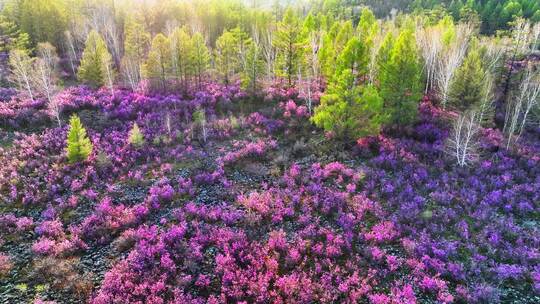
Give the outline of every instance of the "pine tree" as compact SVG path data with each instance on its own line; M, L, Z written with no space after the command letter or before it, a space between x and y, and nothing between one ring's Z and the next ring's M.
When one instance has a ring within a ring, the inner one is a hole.
M70 119L70 124L68 133L67 138L67 145L66 150L69 163L75 163L80 162L86 160L93 150L93 146L86 134L86 131L77 115L73 115Z
M199 33L195 33L192 38L192 44L193 48L192 53L192 57L191 57L194 74L197 80L197 85L200 89L202 85L202 78L204 74L207 70L209 65L210 59L210 55L203 36Z
M89 34L87 38L80 65L78 71L77 76L80 81L96 88L100 87L107 83L111 86L113 72L112 69L112 57L108 51L105 43L97 31L92 30Z
M328 32L323 35L321 46L317 54L321 69L321 74L327 79L331 78L335 71L336 52L334 46L334 42L331 35Z
M67 7L65 1L37 0L33 0L29 1L22 1L18 23L19 23L21 31L29 34L33 45L35 45L40 42L49 42L58 47L60 46L63 38L64 32L68 28Z
M273 43L278 51L277 58L277 69L279 76L285 77L289 86L292 86L295 78L301 68L303 54L304 44L302 40L302 28L300 24L300 20L295 15L292 9L288 8L281 22L278 23L278 26Z
M362 9L360 20L357 29L358 34L361 41L364 47L364 53L366 57L366 70L372 63L372 59L375 42L379 32L379 25L374 14L369 8L366 7ZM372 65L370 69L373 69Z
M361 12L360 20L357 27L357 31L359 35L365 42L375 36L378 32L379 28L376 17L373 13L368 7L364 7Z
M187 88L187 84L193 74L193 66L191 61L191 57L193 53L193 42L190 36L185 28L176 28L173 32L170 37L171 45L172 67L172 72L176 80L180 81L181 85L184 89Z
M316 108L312 121L318 126L329 132L333 132L339 138L355 139L366 136L379 134L382 125L386 120L386 115L383 111L383 100L374 86L359 86L355 84L355 77L350 70L346 69L332 79L334 79L321 99L321 104Z
M124 56L121 63L122 71L125 78L129 83L134 90L141 79L141 68L148 48L150 44L150 37L149 33L145 31L144 25L140 23L133 17L131 16L126 19L124 29L125 36L124 43Z
M14 22L2 15L0 15L0 52L3 52L12 50L17 49L25 51L29 54L31 51L31 45L30 36L26 33L21 31Z
M140 130L137 124L138 123L134 123L132 128L129 133L129 137L128 139L129 143L135 147L139 148L144 145L145 139L144 141L144 136Z
M167 37L160 33L161 34L156 35L152 41L151 47L146 61L143 67L144 76L151 82L153 88L161 91L165 91L167 79L171 72L171 50L170 41Z
M381 62L381 67L379 77L381 94L390 113L390 123L395 124L408 124L415 120L417 113L418 104L420 100L422 91L421 72L417 51L416 42L413 31L407 28L401 32L393 46L387 62Z
M249 46L247 52L245 62L245 66L242 72L242 85L243 89L247 90L252 94L256 94L260 86L259 80L264 70L264 62L262 59L262 55L261 50L258 45L254 43Z
M346 45L349 40L355 35L353 27L352 22L353 21L349 20L343 23L335 39L334 49L335 48L337 53L340 53Z
M388 32L384 38L382 43L379 49L375 59L375 67L377 76L379 79L387 63L389 62L391 53L395 40L393 33Z
M481 101L483 94L483 82L485 73L480 52L478 47L478 43L472 43L469 51L461 67L457 70L451 85L449 93L449 104L460 110L464 110L468 109Z
M135 59L140 63L142 63L146 53L151 41L150 35L146 30L143 24L137 21L137 19L133 16L131 16L126 19L124 29L125 36L124 43L124 51L126 56L129 56Z
M217 39L216 44L216 68L223 79L225 84L229 84L231 78L238 69L239 61L239 49L237 43L237 41L232 33L228 31L224 31L222 35Z
M355 78L355 84L358 84L366 75L368 71L369 57L367 53L367 48L361 41L358 37L352 37L347 43L345 47L339 56L337 60L336 70L336 74L341 74L344 70L348 69Z

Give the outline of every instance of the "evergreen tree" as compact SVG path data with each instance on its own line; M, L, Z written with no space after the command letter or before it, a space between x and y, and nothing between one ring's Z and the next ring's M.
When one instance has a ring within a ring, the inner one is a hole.
M70 124L68 133L67 138L67 145L66 150L69 163L75 163L80 162L86 160L93 150L93 146L86 134L86 131L77 115L73 115L70 119Z
M198 88L201 88L202 82L202 78L204 74L207 70L209 65L210 59L210 55L203 36L199 33L195 33L192 38L192 44L193 48L192 55L192 62L194 74L195 78L196 76Z
M449 104L460 110L464 110L468 109L481 101L483 94L483 82L485 73L480 52L478 47L478 43L472 43L469 51L461 67L457 70L451 85L449 93Z
M216 44L216 54L215 58L216 68L223 79L225 84L229 84L231 78L235 73L238 69L239 61L239 51L238 42L235 37L232 33L228 31L224 31L222 35L217 39Z
M356 37L352 37L347 43L345 47L339 56L337 60L336 74L341 74L345 70L349 70L355 79L355 84L358 84L361 79L365 77L368 72L369 57L366 46L361 42L360 38Z
M360 20L357 27L357 31L361 38L363 36L363 40L367 40L367 37L371 37L377 34L379 28L376 17L373 13L368 7L364 7L361 12Z
M165 91L167 79L171 72L171 50L170 41L167 37L160 33L161 34L156 35L152 41L151 48L147 57L147 59L143 67L144 76L149 79L154 89Z
M139 148L143 146L145 141L144 136L140 130L137 123L134 123L132 128L129 133L129 135L128 142L135 147Z
M372 54L375 43L375 41L379 31L379 25L373 13L369 8L366 7L362 9L360 20L357 29L358 34L363 45L365 49L365 56L368 57ZM365 59L368 60L367 66L369 64L369 59Z
M321 74L327 79L331 78L335 71L336 52L334 46L334 42L332 37L328 32L323 35L321 46L318 52L318 58L321 70Z
M312 121L318 126L329 132L333 132L339 138L355 139L366 136L378 134L386 119L383 109L384 103L376 88L372 86L359 86L355 84L355 77L348 68L336 76L321 99L321 104L316 108Z
M67 7L65 1L37 0L22 0L21 3L19 24L21 31L29 34L34 45L40 42L49 42L58 47L60 47L63 39L64 31L68 30Z
M407 28L402 30L392 48L388 62L381 62L381 69L379 75L381 93L390 114L390 123L395 124L405 124L413 122L416 117L418 104L420 100L422 91L421 72L417 51L416 42L413 31Z
M150 44L150 34L146 30L143 24L137 21L137 20L134 16L130 16L125 20L124 32L125 36L124 45L124 49L125 55L135 59L137 62L142 63L147 52L148 48Z
M249 47L247 51L245 62L245 66L242 73L242 85L243 89L247 90L252 94L256 94L260 87L259 81L264 70L264 62L262 59L262 55L261 50L257 44L253 43Z
M285 13L281 22L278 23L278 26L273 43L278 51L277 58L277 69L279 76L285 77L289 86L292 86L300 69L302 68L302 58L304 50L304 41L302 41L302 28L300 25L300 20L289 7Z
M26 33L21 31L14 22L10 21L9 19L2 15L0 15L0 52L8 52L15 49L26 51L27 53L31 53L31 45L30 36Z
M341 52L348 42L354 35L355 34L351 20L346 20L342 25L335 39L334 46L335 49L338 54Z
M191 57L193 53L193 42L190 36L185 28L176 28L171 35L170 39L171 43L172 69L174 77L179 80L183 88L187 88L187 84L193 74L193 66L191 61Z
M124 29L125 36L124 43L124 56L121 62L122 71L125 78L129 83L134 90L141 79L141 68L148 48L150 44L150 37L149 33L145 31L144 25L140 23L132 16L128 16L125 22Z
M77 76L80 81L89 85L95 88L103 86L108 81L111 86L112 70L112 58L107 49L105 42L97 32L93 30L89 34L87 38L80 65L78 71Z
M395 40L394 36L392 32L388 32L384 38L382 43L379 49L375 59L375 65L376 73L379 79L380 79L383 71L388 63L390 59L391 51L392 51Z

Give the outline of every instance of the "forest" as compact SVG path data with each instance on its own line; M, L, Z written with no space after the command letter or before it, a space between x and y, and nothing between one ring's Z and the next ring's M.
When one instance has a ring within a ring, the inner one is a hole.
M0 304L24 303L43 304L84 303L95 304L348 303L379 304L448 303L540 303L540 2L533 0L0 0Z

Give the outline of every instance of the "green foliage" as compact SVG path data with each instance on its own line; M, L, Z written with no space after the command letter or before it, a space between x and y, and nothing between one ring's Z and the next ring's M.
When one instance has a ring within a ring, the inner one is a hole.
M129 137L128 139L129 143L135 147L139 148L143 146L145 142L144 137L137 124L136 122L133 126L129 133Z
M376 56L375 60L375 64L376 72L379 77L379 78L390 59L392 49L395 42L395 38L392 32L388 32L385 36Z
M67 15L67 11L68 9L64 1L38 0L19 0L20 9L19 7L20 13L18 23L22 32L28 33L34 45L40 42L49 42L55 45L57 48L61 46L64 31L66 31L68 22Z
M327 79L331 78L335 71L336 51L334 47L334 42L332 37L328 32L323 35L321 46L318 52L318 58L321 69L322 75Z
M385 62L379 61L380 67L379 78L381 94L384 100L390 114L390 123L395 124L407 124L413 122L416 117L418 104L420 100L422 91L421 70L418 57L415 37L413 31L409 29L403 29L395 42L389 54L389 60ZM380 53L381 59L386 55ZM387 51L383 49L380 51Z
M201 33L195 33L192 38L193 51L192 55L192 59L194 74L197 80L198 86L200 87L202 83L202 78L204 74L207 70L209 66L210 60L210 54L205 42L204 38Z
M176 28L170 36L169 38L171 43L172 61L172 67L173 75L176 79L180 81L183 86L186 87L188 81L193 74L193 68L191 58L193 51L193 42L190 36L185 28Z
M125 38L124 41L124 48L125 56L129 56L131 58L136 60L136 62L141 63L146 54L148 48L150 44L150 34L146 30L143 24L139 22L134 16L130 16L125 20L124 31Z
M321 99L321 104L316 108L312 121L318 126L329 132L333 132L339 138L355 139L366 136L378 134L386 119L383 108L384 103L377 90L374 86L369 85L365 86L357 86L355 83L355 77L350 70L344 70L329 86L326 92Z
M337 59L337 63L336 74L340 75L344 70L349 70L351 74L355 77L355 83L357 83L361 77L366 75L368 71L369 57L367 48L358 37L352 37L347 43L345 47Z
M193 115L192 115L194 123L197 125L202 125L206 122L205 113L204 109L196 109L198 110L194 111Z
M243 68L242 73L242 88L248 91L252 94L256 94L260 87L259 81L261 76L264 72L264 61L262 60L262 56L261 49L255 44L251 44L247 51L244 70Z
M452 16L447 16L445 17L439 21L438 25L442 30L442 41L444 46L447 47L456 39L456 31Z
M276 63L278 75L286 78L289 86L293 85L297 75L302 67L302 62L305 43L302 38L302 28L299 18L294 14L293 10L289 8L285 13L282 20L278 24L273 43L278 51Z
M351 20L346 20L342 25L335 39L334 46L336 50L337 54L341 52L348 42L354 35L355 34Z
M23 50L30 54L31 48L30 36L26 33L20 31L16 24L4 16L0 14L0 52L8 52L15 49Z
M483 84L485 73L479 48L477 42L471 44L470 49L461 67L457 70L451 85L449 93L449 104L460 110L464 110L468 109L481 101L483 94Z
M69 163L75 163L80 162L86 160L93 150L93 146L86 134L86 130L82 125L80 119L77 115L72 115L70 119L70 124L68 133L67 138L67 145L66 150Z
M205 111L204 109L198 108L193 114L193 116L192 116L194 124L200 128L204 142L206 142L207 137L206 126L206 118Z
M91 31L87 38L80 65L77 74L78 80L95 88L103 86L106 82L109 76L108 73L112 68L112 58L103 39L101 37L96 31Z
M216 64L216 68L223 79L225 84L229 84L231 77L240 69L239 46L239 42L236 38L232 33L228 31L224 31L222 35L217 39L216 44L215 60Z
M425 0L416 0L413 7L418 11L429 12L435 10L442 10L444 5L456 20L465 21L481 21L481 32L485 34L492 34L499 30L505 30L509 29L512 22L519 17L523 17L534 22L539 21L540 15L540 3L536 0L445 0L441 1Z
M148 54L147 59L143 67L144 76L150 80L153 87L163 91L166 87L167 78L171 71L172 64L171 59L171 47L169 38L162 34L157 34L152 41L151 48Z

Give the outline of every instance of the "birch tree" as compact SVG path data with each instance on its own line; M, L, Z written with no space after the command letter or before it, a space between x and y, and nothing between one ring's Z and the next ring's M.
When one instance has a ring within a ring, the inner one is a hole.
M460 66L466 54L470 37L473 31L472 25L468 24L461 24L457 27L455 40L447 46L446 50L440 54L437 63L437 69L435 69L435 83L437 87L436 91L443 107L445 107L448 101L450 88L456 71Z
M478 158L478 137L480 129L478 122L478 112L474 111L469 111L459 115L454 121L451 135L448 139L446 147L447 149L447 153L451 155L455 160L458 166L463 167L469 165Z
M76 75L77 69L76 71L77 61L77 53L73 36L70 31L65 31L64 34L65 38L64 42L65 54L68 54L67 55L72 73L72 75Z
M276 49L272 42L274 39L274 34L272 29L268 28L263 33L261 41L261 50L264 60L266 68L265 68L269 83L273 81L276 73L275 72Z
M38 57L34 63L33 81L38 92L47 98L47 105L50 112L56 119L59 127L61 126L59 102L55 97L58 89L57 84L58 75L57 74L57 67L59 59L56 54L56 50L50 43L40 43L38 46Z
M421 27L417 32L417 41L422 56L424 60L424 70L426 77L425 93L434 88L435 77L438 67L437 63L439 58L442 47L441 32L439 27Z
M34 94L32 86L32 67L34 59L29 56L27 52L19 49L15 49L10 51L9 58L9 63L11 70L11 76L9 77L11 81L17 84L19 90L27 92L29 98L33 101L34 99Z
M506 137L506 147L509 148L516 143L517 143L527 125L530 121L530 115L533 109L539 105L540 101L540 72L531 65L529 65L526 70L523 79L520 84L519 88L514 98L507 103L506 109L505 122L503 130Z

